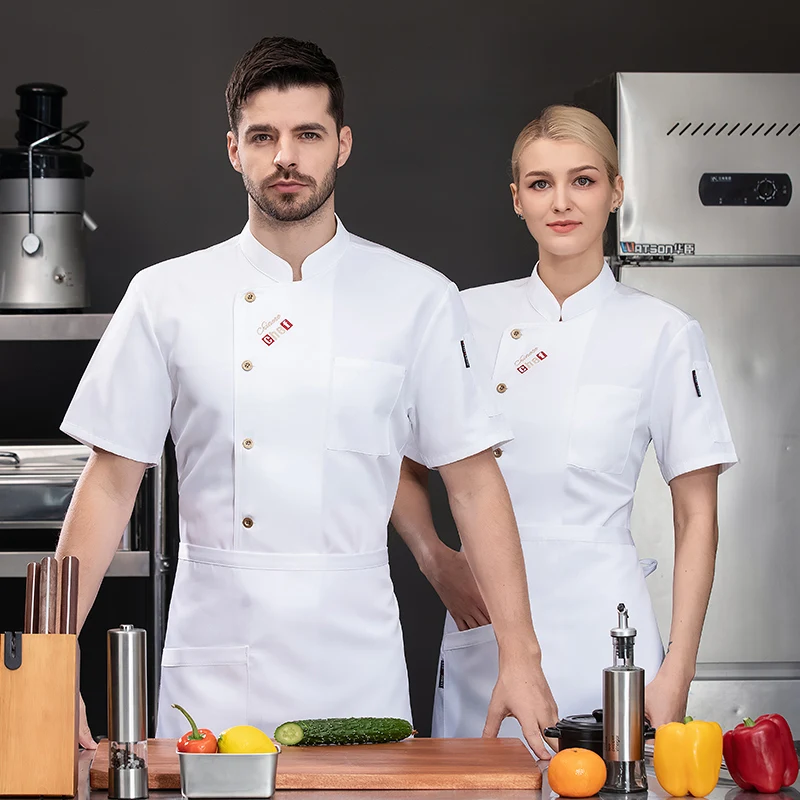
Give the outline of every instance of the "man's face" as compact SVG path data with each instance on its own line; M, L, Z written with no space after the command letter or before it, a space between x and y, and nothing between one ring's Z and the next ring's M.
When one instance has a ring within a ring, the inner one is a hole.
M242 107L238 131L228 133L228 154L233 167L242 174L245 187L251 199L264 215L278 222L294 222L307 219L330 200L335 186L337 170L347 161L352 144L351 130L344 126L337 137L335 119L329 114L329 91L326 86L292 87L288 90L264 89L252 94Z

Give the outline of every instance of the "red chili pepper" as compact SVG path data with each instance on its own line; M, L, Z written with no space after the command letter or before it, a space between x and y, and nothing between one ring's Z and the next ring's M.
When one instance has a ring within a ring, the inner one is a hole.
M798 759L791 730L786 720L779 714L761 715L755 722L750 717L723 736L724 759L731 776L740 787L746 790L754 789L761 793L776 793L783 787L791 786L798 777Z
M192 730L183 735L178 741L177 748L179 752L196 753L217 753L217 739L211 730L207 729L198 729L192 717L179 705L173 703L172 707L182 712L191 725Z

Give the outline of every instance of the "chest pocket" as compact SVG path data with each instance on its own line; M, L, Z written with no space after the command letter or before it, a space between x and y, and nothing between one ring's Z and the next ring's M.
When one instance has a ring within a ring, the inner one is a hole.
M391 414L398 400L405 376L405 368L391 363L349 358L336 358L333 365L326 445L328 449L354 452L377 456L385 456L391 452Z
M606 385L585 385L580 387L576 395L570 433L568 452L568 463L572 466L604 473L619 474L623 471L628 458L635 429L641 394L639 389Z

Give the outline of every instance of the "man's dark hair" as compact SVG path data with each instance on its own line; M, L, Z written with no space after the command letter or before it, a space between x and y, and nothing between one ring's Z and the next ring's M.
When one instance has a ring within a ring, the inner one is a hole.
M251 94L264 88L286 89L305 86L324 86L328 88L330 96L328 111L335 120L338 134L343 125L344 92L336 66L316 44L287 37L268 37L261 40L243 55L233 70L226 89L226 100L230 129L236 135L241 117L241 109Z

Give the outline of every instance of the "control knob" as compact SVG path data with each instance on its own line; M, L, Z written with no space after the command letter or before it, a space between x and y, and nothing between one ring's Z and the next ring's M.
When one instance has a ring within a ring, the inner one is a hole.
M756 186L756 194L759 199L765 201L773 199L777 193L777 188L773 180L767 179L761 179Z

